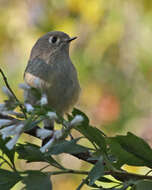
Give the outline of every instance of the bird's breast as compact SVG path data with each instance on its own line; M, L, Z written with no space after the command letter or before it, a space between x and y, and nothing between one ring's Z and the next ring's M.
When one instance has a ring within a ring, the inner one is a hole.
M80 88L78 80L76 71L74 67L71 62L65 63L61 62L63 63L53 65L47 69L42 70L40 74L37 70L35 70L31 72L31 69L27 69L25 73L24 78L27 84L33 87L41 89L41 91L47 95L48 101L49 106L54 109L59 113L63 113L69 110L76 102L79 96L80 90ZM41 69L43 69L42 66Z
M65 112L70 109L74 105L78 99L80 91L80 88L79 83L77 77L76 71L72 66L72 68L70 71L69 68L67 70L62 68L57 74L53 80L53 82L51 86L47 90L49 104L53 106L56 110L59 110L59 112Z

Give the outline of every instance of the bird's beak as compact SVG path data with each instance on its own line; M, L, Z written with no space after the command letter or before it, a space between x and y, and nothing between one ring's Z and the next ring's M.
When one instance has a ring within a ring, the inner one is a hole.
M69 43L74 40L78 38L77 37L73 37L67 40L68 44Z

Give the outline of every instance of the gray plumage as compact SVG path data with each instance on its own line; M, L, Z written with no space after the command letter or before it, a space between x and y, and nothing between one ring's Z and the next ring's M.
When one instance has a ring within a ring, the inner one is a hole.
M71 38L66 34L62 32L58 31L53 32L49 32L43 36L37 41L32 49L28 64L25 70L24 76L25 82L29 85L33 87L38 88L47 95L48 101L48 105L61 115L69 111L70 107L71 109L77 101L79 96L80 91L80 87L78 79L76 70L70 59L69 54L69 43L76 38ZM36 100L29 90L25 94L25 101L26 101L34 105ZM37 82L38 79L38 84Z

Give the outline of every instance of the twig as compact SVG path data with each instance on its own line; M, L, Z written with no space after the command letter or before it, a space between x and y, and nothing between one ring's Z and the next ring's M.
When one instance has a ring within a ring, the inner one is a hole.
M47 168L50 167L50 164L49 164L45 166L40 169L40 171L42 171Z
M86 183L88 179L88 177L84 178L86 179L83 179L79 186L78 186L76 190L80 190Z
M88 175L89 172L85 171L77 170L68 169L66 170L59 171L45 172L45 173L49 175L54 175L67 174L77 174L84 175Z
M2 76L5 83L5 84L9 90L16 101L19 105L20 108L24 115L25 119L27 119L27 117L23 107L21 103L20 102L11 88L7 80L7 78L1 68L0 67L0 72Z
M130 180L138 180L143 179L152 180L152 176L149 176L138 174L126 172L122 170L123 171L105 171L105 175L110 175L116 178L116 179L124 182Z

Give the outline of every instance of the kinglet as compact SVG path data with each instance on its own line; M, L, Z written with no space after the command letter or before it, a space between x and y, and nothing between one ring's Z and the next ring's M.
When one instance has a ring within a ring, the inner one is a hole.
M59 31L53 31L47 33L43 36L38 39L31 51L30 57L27 66L25 70L24 77L25 82L30 86L41 90L42 93L46 94L48 100L48 104L50 108L54 109L60 116L66 113L74 106L78 99L80 92L80 87L78 78L76 70L74 66L71 61L69 54L69 46L71 42L76 39L76 37L70 38L66 33ZM30 91L27 91L25 97L25 101L33 105L36 104L36 99Z

